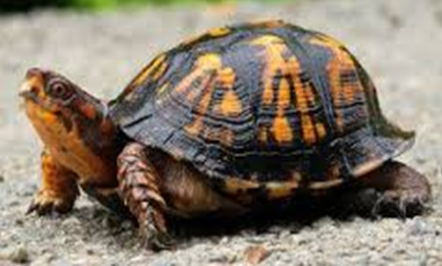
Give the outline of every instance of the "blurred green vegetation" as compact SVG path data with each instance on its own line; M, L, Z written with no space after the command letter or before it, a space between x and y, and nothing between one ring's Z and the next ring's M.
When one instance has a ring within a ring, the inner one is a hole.
M87 10L109 10L118 8L151 4L152 5L160 5L183 4L206 3L216 3L229 1L231 2L236 0L0 0L0 11L5 12L18 12L27 11L38 8L52 7L59 8L71 8ZM263 1L271 1L269 0L260 0Z
M65 0L71 2L70 6L78 8L87 9L99 10L106 9L114 9L119 7L139 5L148 4L159 5L182 4L198 2L203 3L215 3L222 2L222 0Z

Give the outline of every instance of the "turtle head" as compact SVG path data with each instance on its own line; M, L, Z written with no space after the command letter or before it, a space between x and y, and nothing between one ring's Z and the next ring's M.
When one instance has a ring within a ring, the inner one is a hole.
M21 88L19 95L23 97L26 111L28 116L32 122L42 122L54 130L54 133L68 133L76 129L81 129L85 136L81 137L91 137L91 131L99 130L103 123L107 126L112 126L109 118L107 114L107 104L97 99L63 76L51 71L33 68L27 71L25 80Z
M117 130L108 114L107 104L94 97L63 76L54 72L37 68L31 68L27 73L19 94L23 99L23 103L27 115L46 147L53 153L57 153L62 160L65 156L66 164L76 161L80 162L89 160L88 164L94 164L89 158L101 159L110 153L114 153ZM69 168L80 168L73 166Z

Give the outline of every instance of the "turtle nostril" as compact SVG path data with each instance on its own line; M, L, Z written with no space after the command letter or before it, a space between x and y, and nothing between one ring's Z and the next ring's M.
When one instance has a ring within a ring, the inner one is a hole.
M39 91L38 87L34 86L31 86L29 90L30 93L37 95Z
M20 88L19 93L19 95L24 96L29 95L33 95L35 96L39 94L41 89L41 82L39 82L38 78L34 77L28 79L24 82Z

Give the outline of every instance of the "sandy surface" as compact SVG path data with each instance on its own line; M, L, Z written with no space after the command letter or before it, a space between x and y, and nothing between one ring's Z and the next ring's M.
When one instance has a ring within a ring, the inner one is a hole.
M277 6L248 3L214 8L195 7L164 9L149 9L94 15L69 12L48 11L0 18L0 266L26 261L32 265L206 265L244 264L246 250L259 245L267 250L261 264L269 265L442 265L442 197L441 193L442 129L442 2L437 0L402 0L330 1L315 0L281 4ZM41 146L18 106L17 91L26 69L32 66L42 66L58 70L100 97L112 98L154 54L175 44L184 37L211 27L232 22L258 18L283 18L288 21L329 33L345 42L368 69L378 87L383 108L388 117L400 123L403 127L417 130L418 138L415 147L401 158L428 176L434 188L434 198L431 212L408 220L386 219L371 221L356 217L344 221L323 217L306 226L299 226L296 221L279 223L260 230L245 228L231 235L191 236L179 239L178 251L155 253L142 250L138 244L136 230L130 223L120 221L83 196L71 214L57 218L41 218L23 215L39 182L38 154Z

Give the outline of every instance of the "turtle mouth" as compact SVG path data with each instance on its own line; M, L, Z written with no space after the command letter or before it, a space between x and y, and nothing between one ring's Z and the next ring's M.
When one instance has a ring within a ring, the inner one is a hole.
M47 111L54 112L56 106L55 106L45 99L44 90L44 80L43 73L36 69L32 69L27 72L25 80L21 86L18 96L24 99L22 106L26 107L30 103L34 104Z

